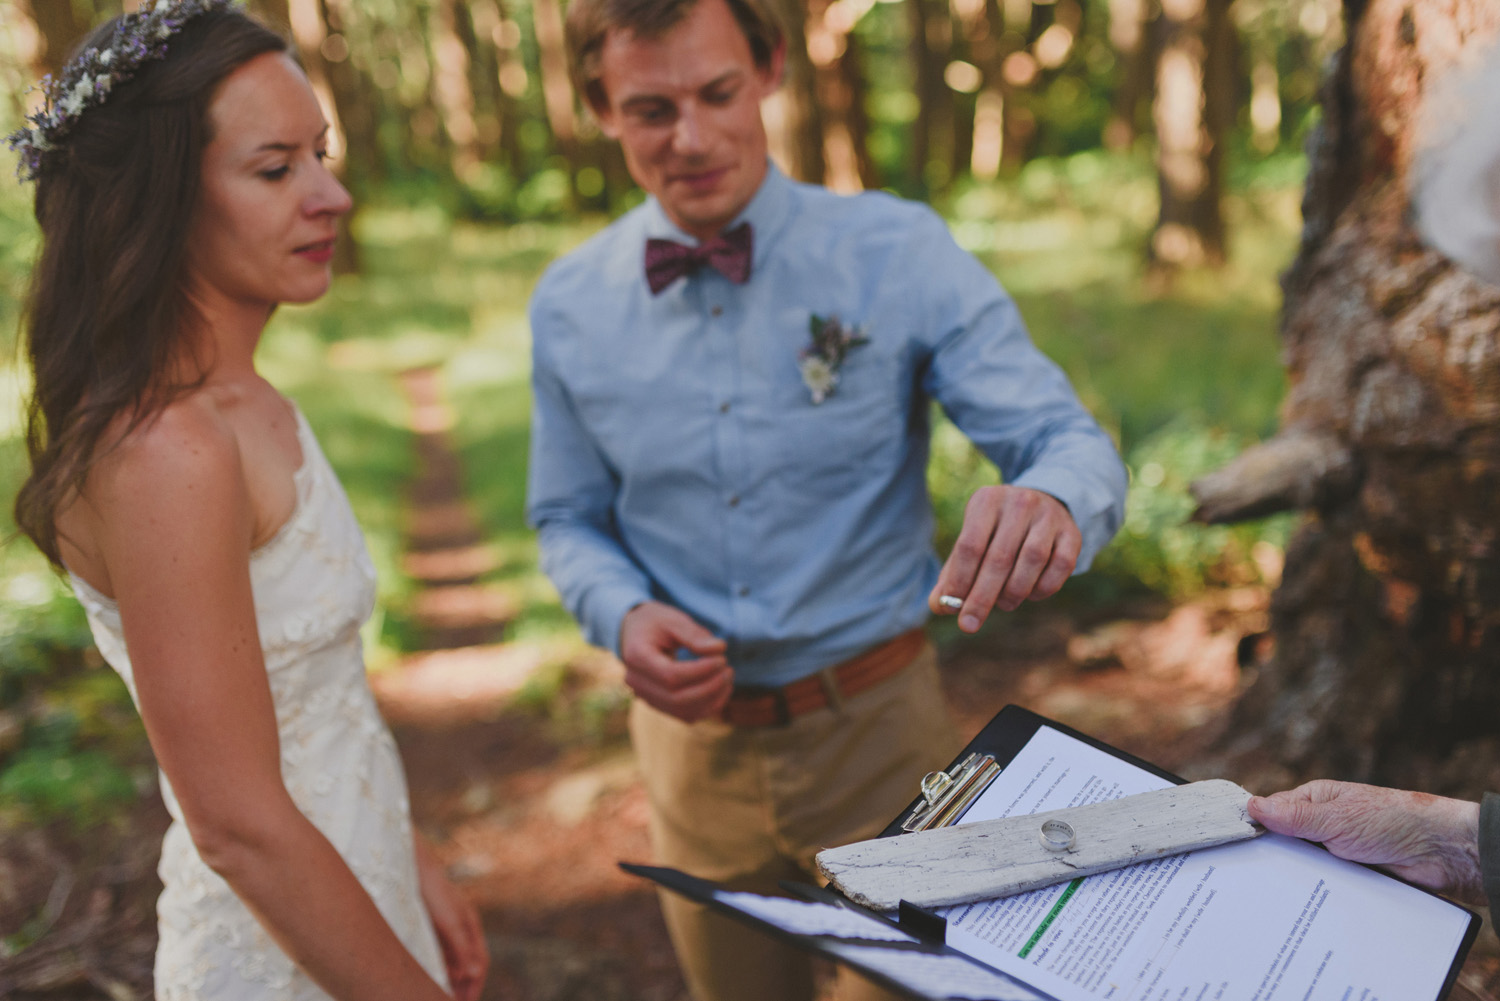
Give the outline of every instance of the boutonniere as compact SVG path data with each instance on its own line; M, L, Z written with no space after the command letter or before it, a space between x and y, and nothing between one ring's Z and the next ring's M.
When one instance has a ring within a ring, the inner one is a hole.
M838 381L838 372L849 350L869 343L861 327L845 327L835 314L825 318L813 313L810 319L811 343L799 352L799 366L803 381L810 391L812 404L820 404L835 391Z

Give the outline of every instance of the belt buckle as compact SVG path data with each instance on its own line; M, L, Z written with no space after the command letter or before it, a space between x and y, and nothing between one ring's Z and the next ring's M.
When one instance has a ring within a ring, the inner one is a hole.
M733 694L735 698L754 699L768 697L772 699L775 711L774 725L783 726L788 724L791 720L789 705L784 687L776 686L748 685L736 685Z

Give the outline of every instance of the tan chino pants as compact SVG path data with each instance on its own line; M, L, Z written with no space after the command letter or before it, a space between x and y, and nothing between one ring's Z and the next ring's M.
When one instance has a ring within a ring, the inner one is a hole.
M781 726L737 728L716 720L687 724L636 700L630 714L631 733L651 807L651 834L658 863L741 890L780 895L778 880L818 882L812 860L820 849L874 837L916 796L923 774L946 765L962 746L943 700L933 647L927 643L909 667L844 701L842 707L817 710ZM661 893L664 915L688 986L697 1001L811 1001L814 990L809 956L669 892ZM840 971L840 1000L889 996L867 982Z

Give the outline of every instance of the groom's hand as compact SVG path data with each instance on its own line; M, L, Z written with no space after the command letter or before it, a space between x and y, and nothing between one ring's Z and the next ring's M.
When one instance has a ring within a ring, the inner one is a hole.
M962 530L929 598L929 607L937 614L954 615L955 609L943 605L940 600L945 595L962 599L962 608L958 609L960 630L975 633L993 608L1013 612L1023 601L1044 599L1059 590L1074 570L1081 550L1081 533L1065 505L1051 495L1028 488L1001 485L980 488L972 495L966 507Z
M690 723L718 714L731 695L734 675L725 657L726 644L680 610L664 603L651 601L634 607L623 618L620 633L621 660L625 663L627 684L640 698L658 710ZM690 659L678 659L681 649L693 655Z

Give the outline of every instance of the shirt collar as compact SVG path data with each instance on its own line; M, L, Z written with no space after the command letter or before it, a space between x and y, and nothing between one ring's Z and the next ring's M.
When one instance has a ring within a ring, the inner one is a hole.
M775 237L789 217L793 198L793 184L768 157L766 174L756 193L745 207L725 229L730 229L744 222L750 222L754 233L754 252L752 260L752 281L755 270L762 266ZM647 203L646 234L647 238L666 238L690 245L697 245L700 241L679 229L663 211L654 195Z

